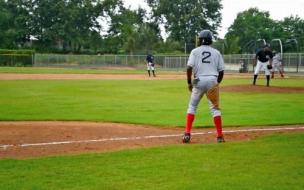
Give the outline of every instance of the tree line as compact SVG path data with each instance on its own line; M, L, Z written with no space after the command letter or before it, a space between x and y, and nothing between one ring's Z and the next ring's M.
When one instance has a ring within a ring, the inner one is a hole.
M225 35L225 39L218 41L223 44L225 53L247 53L253 52L259 47L266 42L274 49L278 52L280 50L279 43L282 43L285 52L304 52L304 20L297 16L292 16L286 17L281 21L271 19L268 11L261 11L256 8L251 8L247 10L239 13L233 23L229 28L227 34Z
M292 43L297 42L298 49L303 51L304 22L301 18L292 16L280 21L271 20L268 12L264 12L254 8L241 12L230 27L224 39L219 39L216 31L220 28L222 17L221 13L222 7L221 0L146 0L151 12L140 7L136 10L124 7L123 0L0 0L0 48L5 49L32 48L38 52L102 54L144 54L148 52L159 53L184 53L185 44L195 44L196 36L201 29L210 29L214 34L216 39L215 46L225 53L240 53L249 51L254 40L256 45L258 39L264 39L269 42L276 37L290 43L290 50L295 47ZM168 37L163 39L160 25L165 28Z

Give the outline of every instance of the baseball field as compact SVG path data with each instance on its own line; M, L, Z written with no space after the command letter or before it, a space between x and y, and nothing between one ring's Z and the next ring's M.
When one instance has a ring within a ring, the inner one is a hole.
M277 76L271 81L271 87L265 87L265 78L261 74L255 87L251 85L252 74L226 74L220 88L221 97L220 102L223 117L224 131L227 143L215 144L215 132L205 96L201 102L194 125L192 144L181 144L181 138L185 121L185 114L190 94L186 89L185 72L158 71L156 78L149 78L144 71L128 69L103 69L97 70L33 68L9 68L1 67L0 75L0 189L212 189L304 189L304 163L304 77L295 75L282 79Z

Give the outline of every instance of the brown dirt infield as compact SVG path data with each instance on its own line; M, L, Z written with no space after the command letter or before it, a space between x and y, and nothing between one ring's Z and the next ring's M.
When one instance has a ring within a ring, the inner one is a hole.
M79 122L73 121L69 122L57 121L22 121L20 122L0 122L0 158L15 158L20 159L45 156L61 155L114 151L128 149L151 147L175 144L181 144L181 139L183 132L183 128L159 128L140 125L109 123L85 122ZM250 140L262 135L275 133L300 132L304 131L304 125L295 125L291 126L253 127L243 128L224 128L224 132L227 143L234 141L239 141ZM215 143L215 129L211 128L194 129L192 143Z
M177 72L173 74L166 73L165 75L164 73L160 74L156 73L158 77L150 77L146 74L33 74L13 73L0 73L0 80L90 80L88 79L95 80L167 80L186 79L186 75L185 72ZM226 75L225 73L225 78L252 78L252 75L247 73L245 74L242 73L238 74L233 74L227 73Z

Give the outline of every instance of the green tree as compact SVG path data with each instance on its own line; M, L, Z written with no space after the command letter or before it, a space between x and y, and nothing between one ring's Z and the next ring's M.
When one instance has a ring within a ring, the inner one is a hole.
M136 33L138 29L143 22L143 18L140 11L141 10L135 11L123 8L121 3L121 7L120 12L111 15L111 24L107 36L108 40L115 40L113 41L117 42L112 45L116 46L116 51L118 51L124 49L130 53L132 54L134 50L136 45L135 43L136 39L135 39L137 34Z
M285 45L285 50L288 51L304 51L304 20L297 16L291 16L290 17L286 17L283 21L279 21L276 28L277 31L280 31L278 38L281 38ZM289 41L291 43L285 43Z
M184 55L184 47L182 47L178 41L175 41L169 38L165 41L159 41L158 45L157 43L155 48L157 51L157 53L174 54L180 54Z
M221 19L221 12L222 7L221 0L177 0L173 1L169 0L145 0L151 8L153 13L153 18L156 22L160 24L164 24L167 31L172 39L183 43L187 42L194 42L197 35L199 31L203 29L207 29L212 30L216 37L216 31L220 25Z
M150 23L144 21L146 13L146 11L140 8L136 10L132 10L121 7L120 11L115 14L110 15L111 17L111 23L106 39L108 46L112 51L113 53L117 53L117 52L133 54L136 53L145 53L149 50L152 50L156 43L160 40L159 29L157 25Z
M151 51L153 51L154 48L159 41L161 41L161 36L160 38L158 27L157 27L152 23L143 23L140 27L138 31L137 40L137 52L141 53L145 53L145 54Z
M70 11L66 7L66 2L63 0L37 0L33 1L32 10L31 9L32 15L32 34L38 39L37 43L38 49L45 51L57 49L57 45L60 46L60 44L67 43L63 40L65 40L67 36L67 31L65 31L65 27L69 21L67 18L66 11Z
M4 0L0 0L0 36L0 46L1 48L5 48L9 47L10 42L14 40L13 39L9 30L11 29L10 24L10 23L12 20L12 15L7 9L7 8L6 4Z
M92 36L97 37L91 33L93 33L100 30L101 25L98 23L98 19L103 13L102 5L100 1L96 0L73 0L69 1L63 0L37 0L33 2L32 9L33 31L33 35L39 39L39 45L47 49L51 48L66 51L80 52L84 47L90 39L88 39Z
M2 42L0 47L7 48L14 48L23 47L28 40L29 42L30 25L29 27L30 20L29 13L27 8L29 4L29 1L23 0L12 0L8 1L2 0L0 2L0 27L1 31L0 38Z
M232 25L229 27L228 32L225 36L228 42L233 42L236 37L240 38L239 39L239 43L240 49L241 47L243 51L248 50L248 45L252 49L256 48L256 42L260 39L265 39L265 41L270 41L272 38L272 34L275 23L269 16L269 12L265 11L266 12L260 11L256 8L251 8L238 14ZM232 53L233 52L237 51L231 49ZM250 43L252 41L255 43Z
M241 49L239 45L239 40L240 40L238 36L233 36L235 37L228 38L224 40L224 54L236 54L241 53Z

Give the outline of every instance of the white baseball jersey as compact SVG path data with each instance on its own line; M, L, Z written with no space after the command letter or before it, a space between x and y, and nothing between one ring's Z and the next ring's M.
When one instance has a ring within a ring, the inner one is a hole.
M273 56L272 67L272 72L278 71L283 72L282 61L282 59L279 53L276 53L274 57Z
M273 60L272 63L276 65L277 64L281 64L282 59L281 58L280 54L278 53L276 53L274 57L273 56Z
M224 69L224 63L223 58L219 51L215 49L210 46L203 45L201 46L196 48L192 50L188 61L187 66L189 66L193 68L193 73L196 78L198 78L201 76L218 76L218 72L223 71Z
M195 114L199 103L204 94L206 94L208 90L218 83L217 81L218 73L224 70L224 62L222 56L219 51L209 46L203 45L198 47L191 51L187 66L191 66L193 71L194 77L199 79L198 83L193 85L192 93L190 99L188 107L187 113ZM219 109L215 108L211 101L208 100L211 113L213 117L220 116L221 112Z

